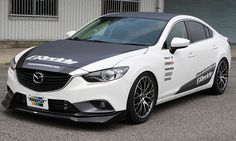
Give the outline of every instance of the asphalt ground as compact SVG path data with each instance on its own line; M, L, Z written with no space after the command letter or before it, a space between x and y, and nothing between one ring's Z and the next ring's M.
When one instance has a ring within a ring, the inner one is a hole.
M212 96L205 92L196 93L182 98L159 105L155 109L150 119L145 123L137 125L133 125L123 122L102 125L96 124L81 124L54 119L46 118L12 111L8 111L0 104L0 141L44 141L59 141L63 140L68 141L82 141L86 140L91 141L125 141L134 140L157 141L192 141L196 140L209 141L215 140L224 141L231 141L236 140L236 61L233 61L231 71L229 83L227 88L224 94L219 96ZM6 93L7 65L0 65L0 100L3 99Z

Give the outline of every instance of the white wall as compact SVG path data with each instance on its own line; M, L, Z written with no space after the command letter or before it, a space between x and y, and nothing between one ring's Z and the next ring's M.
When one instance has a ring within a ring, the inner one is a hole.
M59 0L59 20L41 20L27 19L21 20L17 19L10 19L8 15L9 11L8 5L9 0L0 0L0 40L9 40L7 39L14 40L53 40L63 38L66 32L70 30L77 29L89 21L96 17L101 15L101 0Z
M52 40L64 38L67 31L79 29L82 26L93 19L101 15L101 0L59 0L59 16L58 20L54 20L30 19L11 19L8 14L9 14L9 0L0 0L0 40L36 40L34 41L41 40ZM156 0L141 0L141 4L140 9L141 11L152 12L156 11Z
M140 11L145 12L155 12L156 10L156 6L157 0L141 0Z

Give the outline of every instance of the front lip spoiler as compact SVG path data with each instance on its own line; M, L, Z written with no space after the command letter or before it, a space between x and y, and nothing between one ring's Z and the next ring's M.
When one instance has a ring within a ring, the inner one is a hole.
M15 110L31 114L35 115L44 116L48 117L61 119L68 120L76 122L87 123L104 123L118 121L124 120L126 117L126 111L121 111L106 113L80 113L70 114L55 112L48 111L35 108L26 106L22 106L17 104L15 104L12 102L13 98L13 94L11 90L9 88L8 92L9 91L3 101L1 102L3 106L7 109L11 110Z
M60 113L56 114L53 112L52 114L49 110L48 112L40 111L29 108L22 107L16 106L9 108L12 109L23 112L35 115L38 115L47 117L60 119L74 121L72 122L89 123L105 123L110 122L119 121L125 118L125 112L123 111L116 112L111 114L103 115L102 116L98 114L99 115L95 115L91 116L92 115L84 116L78 116L68 115L64 115Z

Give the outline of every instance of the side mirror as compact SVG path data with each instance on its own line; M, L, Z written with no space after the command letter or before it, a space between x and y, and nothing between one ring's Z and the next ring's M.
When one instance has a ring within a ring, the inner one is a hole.
M68 38L72 36L77 32L75 31L70 31L66 33L66 35Z
M186 47L190 44L190 40L184 38L180 38L177 37L173 38L171 42L171 46L170 53L173 54L174 54L177 49L185 48Z

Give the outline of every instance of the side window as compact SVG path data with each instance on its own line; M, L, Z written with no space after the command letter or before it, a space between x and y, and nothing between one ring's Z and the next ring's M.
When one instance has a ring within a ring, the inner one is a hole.
M188 39L186 27L184 22L180 22L176 24L175 25L171 30L169 34L165 43L164 48L167 49L171 48L171 42L174 37L184 38Z
M205 25L204 28L206 35L207 38L210 38L210 34L209 27L208 29Z
M204 27L204 28L207 38L209 38L213 37L213 33L212 30L205 26Z
M207 35L204 28L204 25L201 24L193 21L189 21L188 24L191 36L191 40L192 44L194 42L203 40L207 38ZM210 32L208 29L208 36L210 36Z
M213 37L213 32L210 28L209 31L210 37Z

